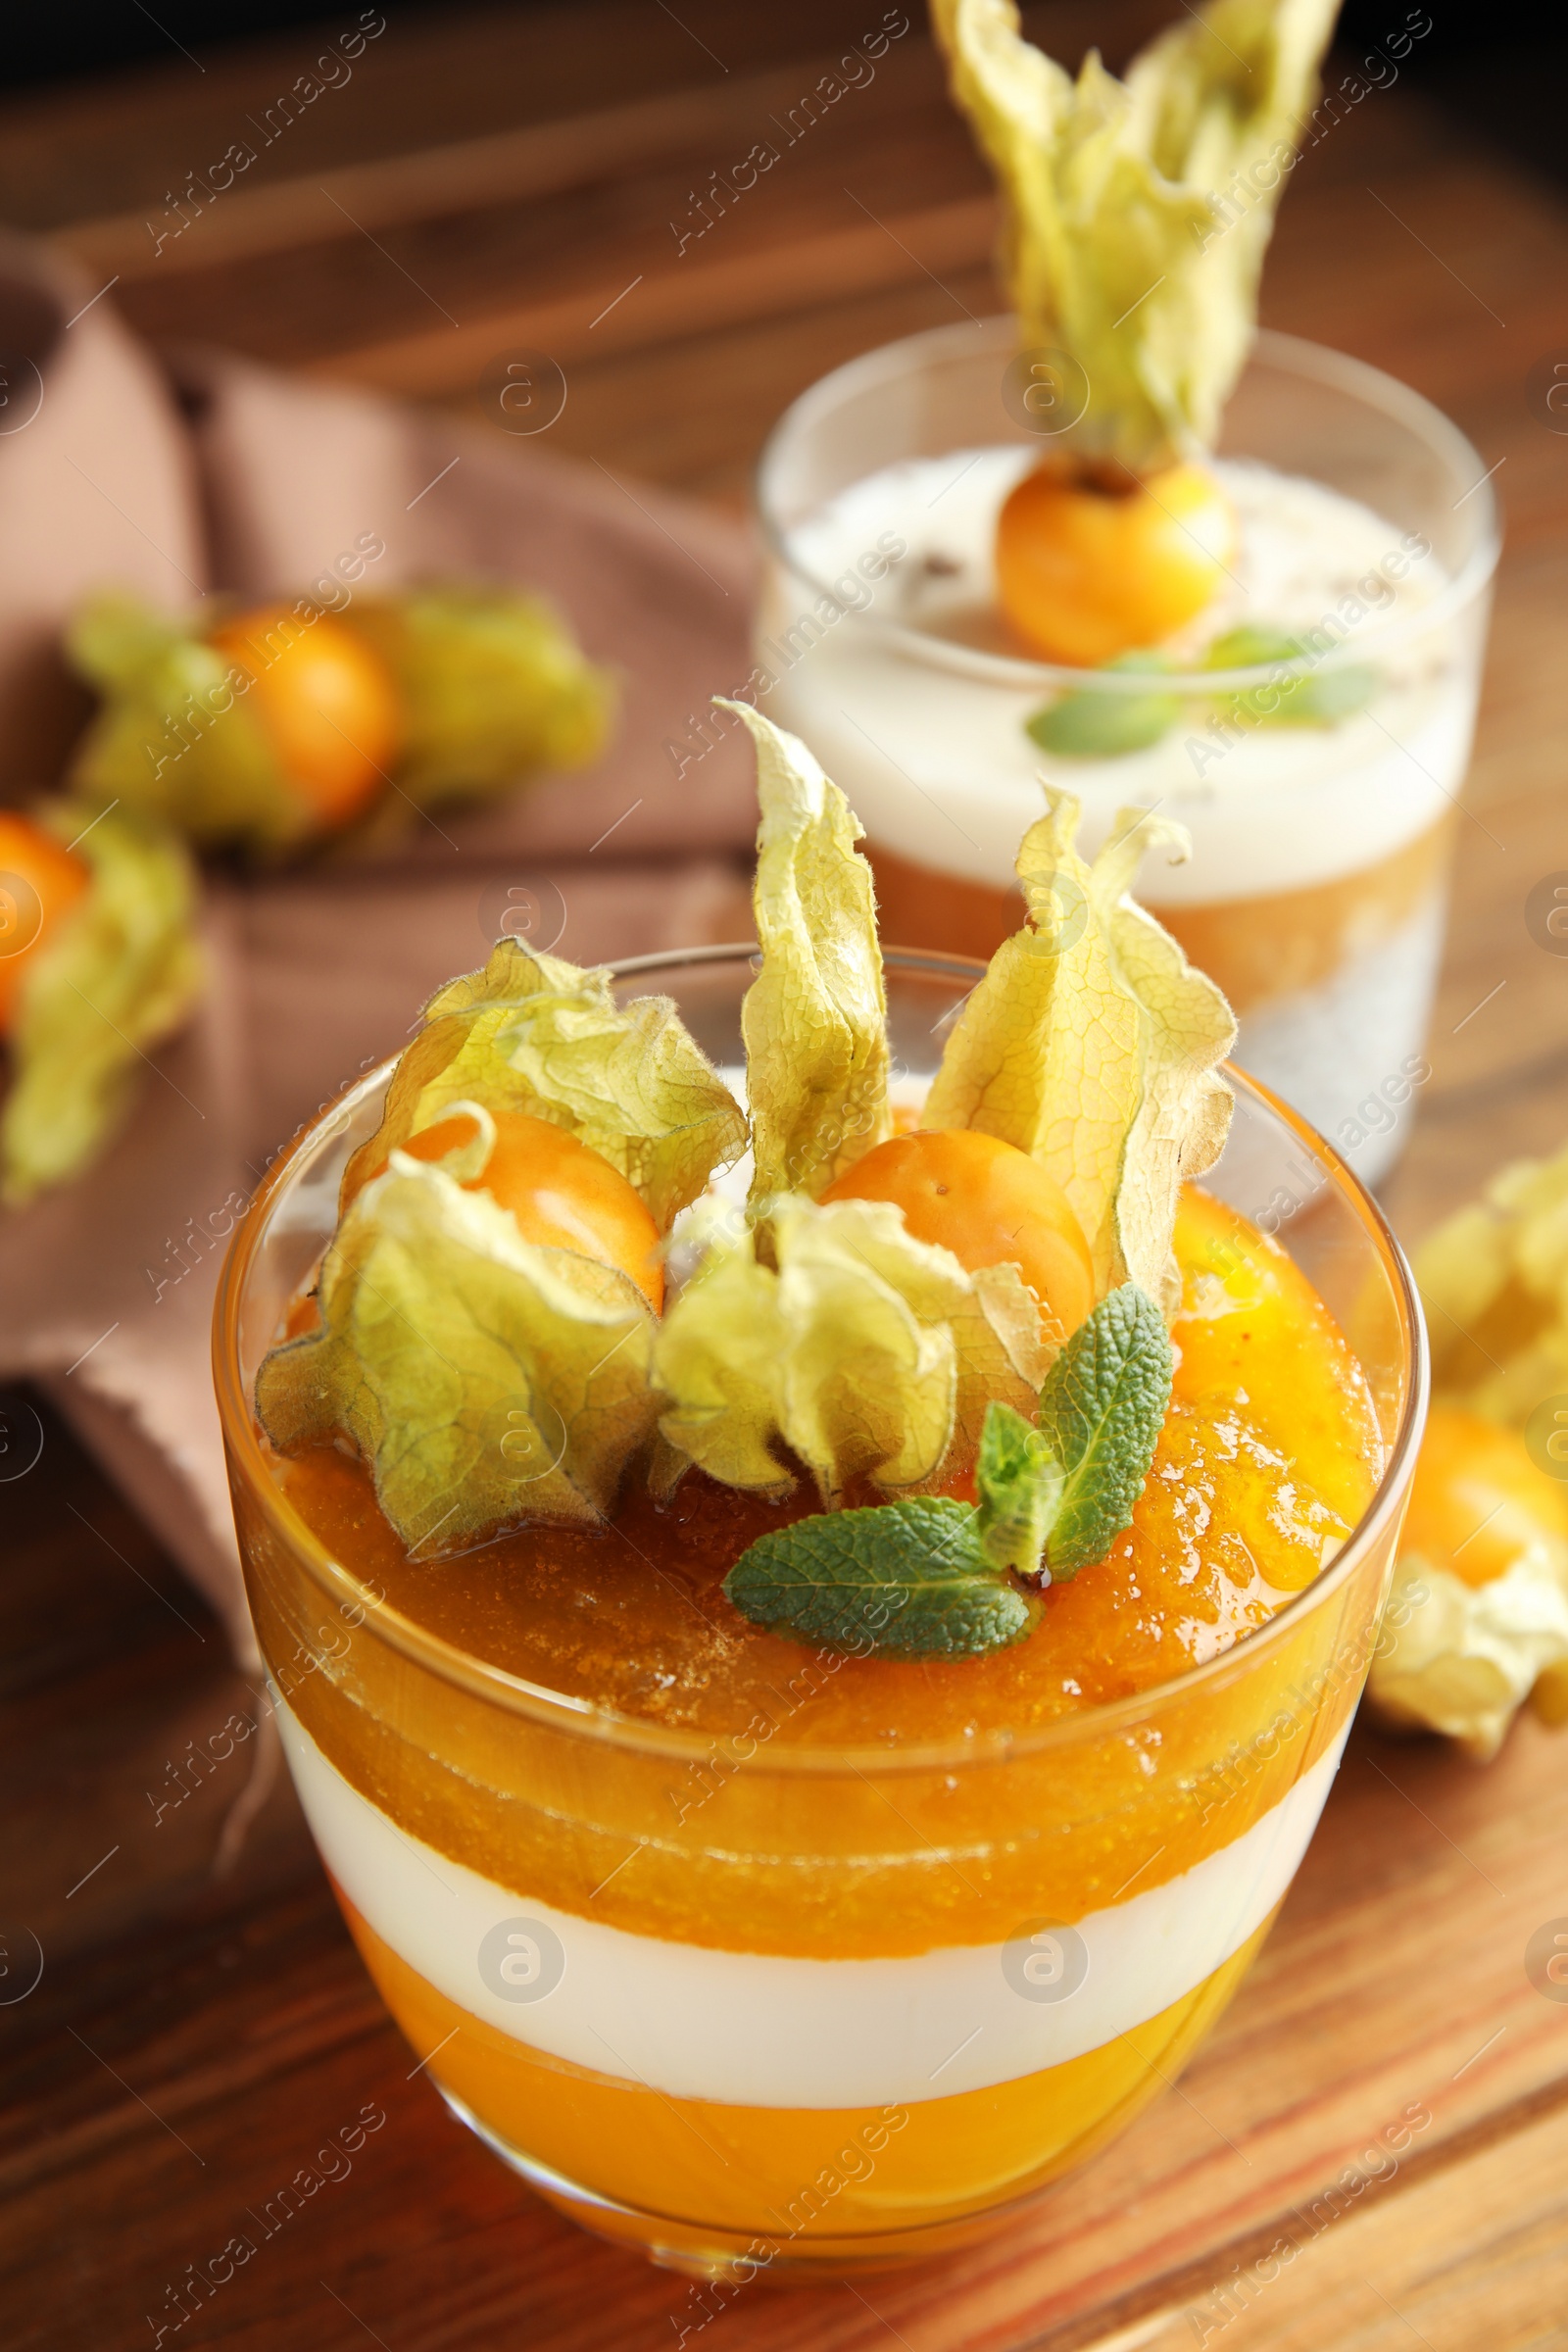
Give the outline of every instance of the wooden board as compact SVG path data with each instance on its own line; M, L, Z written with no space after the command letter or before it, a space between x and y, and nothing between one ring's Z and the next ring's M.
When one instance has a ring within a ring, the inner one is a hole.
M233 1869L214 1875L221 1829L255 1750L244 1743L173 1805L181 1760L253 1706L213 1623L47 1412L38 1467L0 1489L6 1815L0 1901L0 2304L17 2346L184 2344L433 2352L517 2341L544 2352L701 2343L703 2352L1021 2351L1215 2343L1231 2351L1473 2352L1568 2344L1568 2006L1544 1999L1523 1969L1531 1933L1568 1911L1568 1744L1528 1723L1490 1771L1360 1730L1279 1928L1230 2015L1171 2096L1004 2243L906 2277L789 2293L755 2285L726 2306L559 2223L449 2119L381 2011L339 1924L288 1787L271 1789ZM765 11L598 0L568 9L457 14L394 26L172 246L145 228L320 46L301 32L199 74L186 61L0 111L0 190L10 219L60 237L142 327L438 401L484 419L488 362L525 343L551 349L570 382L555 447L734 504L779 408L827 367L888 337L992 308L989 197L915 25L714 230L682 254L668 223L882 14L835 0ZM1561 306L1568 223L1556 200L1399 88L1368 98L1300 165L1269 268L1264 318L1393 368L1454 414L1495 474L1510 523L1428 1084L1389 1200L1411 1239L1507 1154L1556 1146L1568 1128L1568 965L1535 946L1523 923L1530 886L1568 863L1561 795L1568 727L1559 634L1568 582L1568 444L1532 405L1532 370L1568 345ZM386 2123L175 2331L180 2285L368 2103ZM1070 57L1094 31L1114 61L1162 10L1080 5L1031 11L1035 31ZM1395 2160L1366 2154L1412 2104L1431 2117Z

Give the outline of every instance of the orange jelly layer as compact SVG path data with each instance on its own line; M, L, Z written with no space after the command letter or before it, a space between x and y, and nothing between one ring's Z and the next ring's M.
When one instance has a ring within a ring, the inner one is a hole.
M1316 989L1411 921L1445 885L1457 817L1449 814L1374 863L1319 884L1205 903L1159 905L1152 910L1198 967L1216 982L1239 1016L1300 991ZM875 874L881 932L885 938L986 959L1023 919L1022 895L918 865L879 844L868 843L865 850Z
M632 1932L713 1948L819 1957L917 1954L942 1945L1004 1942L1030 1916L1069 1921L1173 1879L1245 1835L1327 1750L1359 1691L1390 1535L1325 1601L1265 1646L1245 1642L1307 1585L1366 1508L1384 1462L1379 1424L1362 1371L1306 1278L1277 1246L1208 1195L1188 1192L1175 1238L1184 1283L1173 1403L1132 1526L1103 1561L1046 1592L1037 1625L1018 1646L978 1658L906 1660L818 1653L747 1623L723 1597L722 1578L748 1542L809 1500L773 1510L692 1476L663 1512L634 1492L603 1535L535 1528L452 1559L411 1561L380 1515L365 1472L329 1447L275 1466L282 1487L329 1550L406 1620L530 1684L608 1705L637 1737L596 1738L569 1711L496 1704L412 1659L375 1606L338 1626L311 1574L238 1497L257 1631L281 1690L337 1772L406 1832L517 1894ZM1133 1716L1082 1722L1087 1708L1148 1692ZM1196 1662L1213 1659L1213 1677L1161 1690Z
M1122 2129L1171 2079L1224 2007L1269 1931L1267 1920L1219 1969L1159 2014L1083 2056L1003 2084L901 2106L849 2109L765 2108L674 2097L546 2055L480 2021L411 1969L337 1890L368 1972L413 2047L439 2051L429 2070L499 2140L536 2166L642 2213L763 2239L774 2247L846 2236L907 2232L995 2209L1031 2193L1083 2160Z
M518 1677L650 1722L730 1735L760 1714L779 1745L910 1745L1005 1726L1016 1732L1165 1682L1261 1625L1314 1577L1368 1505L1383 1462L1382 1441L1364 1375L1309 1283L1284 1251L1234 1211L1190 1187L1175 1235L1185 1293L1173 1334L1179 1356L1172 1404L1133 1524L1103 1562L1046 1592L1039 1624L1020 1645L978 1658L902 1660L879 1656L842 1660L808 1706L777 1703L803 1663L803 1647L743 1620L720 1591L726 1571L757 1536L817 1506L808 1493L772 1507L692 1474L665 1509L634 1490L607 1532L531 1528L455 1558L411 1560L378 1510L367 1472L343 1453L324 1447L275 1466L287 1495L329 1550L419 1626Z

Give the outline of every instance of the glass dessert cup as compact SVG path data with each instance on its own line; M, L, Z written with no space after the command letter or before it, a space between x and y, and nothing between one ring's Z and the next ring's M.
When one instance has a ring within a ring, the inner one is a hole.
M1425 1341L1399 1250L1357 1182L1298 1118L1240 1074L1232 1138L1209 1189L1279 1231L1364 1365L1389 1456L1366 1516L1326 1570L1259 1632L1167 1684L1015 1735L999 1723L938 1745L842 1750L779 1742L756 1715L716 1737L636 1719L524 1681L414 1622L318 1541L277 1485L251 1413L254 1372L334 1227L340 1170L379 1121L385 1067L353 1085L279 1161L229 1252L217 1308L216 1378L252 1608L297 1788L351 1930L387 2004L450 2106L551 2203L591 2230L703 2277L828 2277L925 2257L993 2231L1124 2127L1176 2072L1224 2007L1267 1932L1316 1823L1370 1659L1425 1411ZM741 947L637 959L616 972L623 995L665 992L717 1067L740 1062L739 1006L757 964ZM962 958L887 951L888 1020L897 1075L911 1095L934 1070L951 1017L980 973ZM773 1723L811 1703L834 1663L804 1645Z
M1011 863L1019 836L1040 809L1039 777L1084 798L1084 852L1098 848L1122 805L1155 806L1193 835L1189 864L1148 859L1135 894L1221 988L1241 1019L1239 1061L1297 1105L1371 1184L1391 1165L1400 1140L1398 1113L1424 1041L1444 930L1447 865L1474 723L1497 530L1482 460L1439 411L1386 374L1310 342L1264 332L1228 407L1217 459L1253 484L1256 582L1251 610L1226 588L1220 632L1249 620L1303 633L1309 652L1292 668L1317 697L1359 692L1351 673L1374 673L1366 706L1328 725L1258 723L1279 709L1280 664L1205 671L1198 648L1157 684L1181 709L1161 740L1122 756L1068 758L1041 751L1023 722L1068 691L1102 698L1120 714L1151 692L1148 672L1075 669L1022 658L996 615L992 544L996 513L1013 480L1051 453L1054 419L1071 420L1071 362L1020 378L1013 321L1004 318L927 332L871 352L819 381L785 414L762 456L757 490L768 559L756 648L759 708L804 738L848 796L867 833L886 937L985 956L1020 920ZM1324 534L1322 551L1293 552L1294 528ZM1215 696L1258 696L1240 710L1216 707Z

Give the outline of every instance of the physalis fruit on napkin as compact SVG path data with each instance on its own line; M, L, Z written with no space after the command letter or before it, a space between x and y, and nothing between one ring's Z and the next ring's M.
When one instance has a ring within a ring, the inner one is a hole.
M1515 1162L1493 1178L1480 1200L1460 1209L1430 1236L1414 1258L1431 1340L1435 1400L1369 1691L1373 1701L1391 1721L1442 1731L1481 1761L1494 1754L1522 1703L1552 1723L1568 1721L1568 1159L1567 1148L1550 1160Z
M204 971L195 934L197 885L189 859L177 838L125 810L94 811L69 800L39 804L30 819L86 868L85 884L30 954L18 981L9 1018L9 1078L0 1106L0 1200L17 1206L83 1172L104 1151L123 1118L145 1070L147 1052L182 1024L200 993Z
M84 605L68 633L67 654L102 699L74 759L72 789L95 806L118 805L164 819L204 849L232 845L273 860L354 823L387 831L452 800L497 797L541 774L582 768L603 749L613 706L610 678L586 660L565 625L542 600L499 586L449 583L358 600L339 615L306 598L213 625L165 613L126 595L104 595ZM305 750L314 740L332 781L306 772Z

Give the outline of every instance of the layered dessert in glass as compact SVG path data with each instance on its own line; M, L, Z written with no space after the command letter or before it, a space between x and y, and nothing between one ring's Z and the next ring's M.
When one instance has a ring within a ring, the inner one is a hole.
M1029 830L1018 859L1028 918L987 967L878 948L870 878L844 800L802 745L748 712L760 755L759 948L714 949L590 974L504 940L486 968L442 990L404 1056L351 1088L281 1162L235 1245L218 1308L217 1378L253 1610L296 1784L352 1932L387 2002L442 2096L546 2197L589 2227L709 2277L817 2276L922 2256L991 2230L1124 2126L1174 2075L1239 1982L1283 1898L1326 1796L1374 1640L1425 1400L1418 1321L1398 1252L1360 1188L1299 1121L1220 1062L1234 1026L1221 998L1125 893L1146 830L1085 864L1065 798ZM1255 1224L1283 1164L1307 1158L1323 1179L1283 1249Z
M1150 862L1139 891L1239 1013L1242 1063L1281 1091L1374 1182L1397 1151L1421 1056L1443 934L1447 870L1474 722L1497 525L1485 466L1462 435L1421 398L1375 369L1295 338L1252 332L1256 275L1334 8L1233 0L1172 29L1116 83L1092 58L1076 85L1019 38L1001 0L946 0L935 12L961 103L998 175L1008 232L1003 270L1018 314L913 336L838 369L794 404L773 434L758 481L767 563L751 692L828 762L865 826L889 937L985 955L1018 920L1011 853L1047 783L1082 796L1087 847L1099 846L1124 802L1175 814L1193 837L1189 863Z

